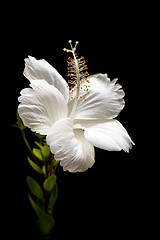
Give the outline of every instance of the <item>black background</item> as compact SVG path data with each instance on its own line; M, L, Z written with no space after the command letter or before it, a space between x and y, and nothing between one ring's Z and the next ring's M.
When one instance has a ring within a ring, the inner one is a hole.
M7 205L7 224L13 226L13 235L18 236L22 230L21 235L22 239L32 239L37 233L34 223L36 217L28 201L26 181L26 175L34 174L28 165L26 158L28 154L27 150L22 140L20 132L11 125L16 122L16 112L18 104L18 97L21 90L29 85L28 80L23 76L24 64L24 59L29 55L33 56L39 59L43 58L56 68L62 76L66 79L67 74L66 63L68 54L62 50L69 47L68 40L79 41L77 48L77 54L85 57L89 70L90 75L98 73L107 73L111 79L118 78L126 94L125 99L126 103L125 107L117 118L127 130L132 139L136 144L129 154L122 152L109 152L96 148L96 160L94 166L90 169L83 173L74 173L64 172L60 165L57 170L57 178L59 190L59 194L55 208L55 218L56 224L55 239L58 239L65 234L66 237L76 236L87 236L97 234L106 238L111 235L111 239L118 236L129 239L143 233L146 229L144 225L145 211L145 206L144 193L146 186L143 161L138 156L140 140L138 136L139 134L139 120L138 116L140 104L138 100L139 98L139 90L137 82L142 81L141 76L143 70L142 66L143 42L141 37L144 28L143 21L139 22L135 21L135 15L138 16L140 10L137 8L120 13L117 5L116 12L112 11L113 15L101 10L93 13L85 19L82 15L86 13L85 11L75 18L71 12L65 15L68 17L61 22L61 18L53 19L51 14L46 20L43 16L43 12L37 13L36 17L31 11L11 23L7 29L7 37L4 46L6 46L5 65L4 70L7 76L5 80L6 97L3 117L7 123L7 128L8 132L5 138L5 152L9 162L4 166L7 171L6 175L10 183L8 187L4 187L8 194L6 199Z

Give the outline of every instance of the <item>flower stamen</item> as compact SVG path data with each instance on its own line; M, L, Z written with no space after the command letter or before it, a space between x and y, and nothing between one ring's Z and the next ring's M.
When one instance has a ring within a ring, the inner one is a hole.
M68 72L67 76L71 79L67 81L70 85L69 89L72 89L72 91L69 93L71 94L73 93L73 89L73 87L76 92L75 98L73 97L71 97L71 101L74 98L74 102L71 114L70 118L73 115L77 106L77 102L80 97L79 98L80 92L80 90L84 88L83 87L85 87L84 91L87 91L89 94L88 88L89 88L88 84L90 83L88 79L86 78L89 76L88 69L86 62L83 56L82 55L79 59L77 53L75 53L77 46L79 42L77 41L76 40L74 48L72 45L72 41L70 40L68 41L71 47L71 50L69 49L64 48L63 50L67 52L71 52L73 54L73 58L72 58L69 56L67 63L67 68ZM81 84L85 82L83 81L86 81L86 86L85 84L82 88L81 85ZM85 100L86 102L86 97Z
M69 56L67 63L67 68L68 72L67 76L70 77L69 83L71 83L71 79L73 84L73 85L77 84L77 78L79 73L79 79L81 83L83 80L87 80L87 78L89 75L89 74L86 70L88 69L86 64L85 60L82 59L82 57L78 59L76 59L76 61L70 57ZM79 71L77 73L77 69L76 62L77 60L77 63ZM80 86L80 83L78 83L78 86Z

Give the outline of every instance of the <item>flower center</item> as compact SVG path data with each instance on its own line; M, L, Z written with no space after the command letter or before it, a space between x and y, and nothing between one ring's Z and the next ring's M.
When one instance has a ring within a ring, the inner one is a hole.
M81 87L81 83L84 83L84 81L89 82L86 78L90 75L89 74L87 70L88 69L84 58L82 55L79 59L78 57L76 53L75 53L77 45L80 42L76 41L75 46L74 48L73 48L71 39L69 42L71 46L71 50L69 50L65 48L63 50L67 52L71 52L73 54L73 58L69 57L67 63L68 67L67 65L68 75L66 76L70 77L70 81L69 79L68 83L70 87L69 86L70 93L69 91L70 96L70 100L73 100L74 98L74 103L72 109L72 113L71 111L70 117L72 117L76 109L78 100L80 98L82 98L82 96L80 96L80 90L84 89ZM84 85L85 87L84 91L88 91L88 89L86 87L86 85ZM86 101L86 97L84 100Z

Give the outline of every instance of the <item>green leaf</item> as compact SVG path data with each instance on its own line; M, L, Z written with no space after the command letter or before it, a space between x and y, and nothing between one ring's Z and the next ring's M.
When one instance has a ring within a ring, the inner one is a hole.
M29 163L34 170L40 174L43 174L43 172L41 168L36 164L28 157L27 158Z
M49 199L48 209L49 213L52 213L53 211L53 207L55 203L58 196L58 187L57 182L54 186Z
M50 149L48 145L47 144L43 146L41 143L35 142L35 144L39 147L44 158L45 159L49 158L50 156Z
M53 174L50 176L45 180L43 185L45 190L48 192L51 192L53 188L56 181L56 178L55 174Z
M44 212L45 212L45 199L37 199L36 203L40 209Z
M57 166L60 161L54 160L53 167Z
M40 218L44 213L44 212L34 201L31 197L30 194L28 194L29 198L29 200L38 217Z
M33 148L33 154L41 161L43 161L43 156L41 150L36 148Z
M32 178L28 176L27 177L27 182L28 186L31 191L37 198L42 199L43 199L43 192L39 184Z
M41 150L44 158L46 159L50 157L50 150L49 146L45 145L47 146L43 146Z
M29 194L29 200L39 219L38 222L40 230L43 235L45 235L49 234L52 230L54 226L54 220L52 216L45 213L34 201Z
M43 148L43 145L40 143L35 141L34 143L41 149Z
M53 217L52 216L47 214L43 214L40 218L39 216L39 222L38 220L39 228L40 230L43 235L47 235L51 232L54 227L55 226Z
M44 175L46 175L46 167L47 166L43 165L42 170Z

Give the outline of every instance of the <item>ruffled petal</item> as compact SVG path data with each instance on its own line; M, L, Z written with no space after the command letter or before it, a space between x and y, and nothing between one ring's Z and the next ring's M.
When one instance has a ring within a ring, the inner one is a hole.
M47 61L43 59L39 60L36 60L34 57L28 56L29 57L25 59L25 63L24 76L30 81L38 79L42 79L46 80L49 84L54 85L63 95L67 102L68 100L69 94L68 85L67 83L54 67L51 66Z
M71 91L73 92L70 92L70 96L72 96L73 100L69 102L68 107L69 105L69 111L70 115L72 111L72 116L72 117L76 119L82 119L89 118L93 119L100 118L111 119L116 117L123 108L125 104L123 99L124 95L125 95L123 90L121 89L121 85L117 84L116 85L117 79L114 79L112 82L107 76L107 74L96 74L98 75L94 75L87 78L87 81L82 82L79 88L80 93L79 94L79 98L77 99L75 95L76 91L73 91L77 89L76 88ZM73 116L73 114L72 109L74 104L76 100L77 102L77 106Z
M71 172L83 172L87 170L89 168L91 168L94 163L94 148L92 144L91 144L85 139L83 130L77 129L79 130L74 130L72 120L68 118L64 119L61 119L54 124L48 134L46 138L47 143L50 147L51 151L54 155L54 157L57 161L60 160L60 163L64 170L65 171L67 170Z
M111 151L117 151L124 150L125 152L129 152L129 148L130 150L132 147L132 143L134 146L134 142L131 139L127 132L120 122L116 120L106 120L100 119L102 120L93 120L91 121L83 120L79 120L77 125L75 120L75 127L79 128L83 128L85 130L84 134L86 138L90 143L96 147L106 150Z
M21 95L18 99L20 103L18 109L19 114L25 126L29 127L33 131L39 133L43 135L46 135L51 127L55 122L56 121L67 116L67 105L63 96L59 90L52 85L48 84L45 80L35 80L30 83L31 88L26 88L21 91Z

